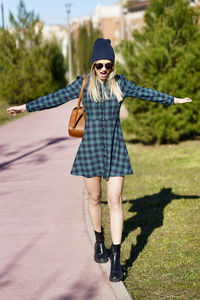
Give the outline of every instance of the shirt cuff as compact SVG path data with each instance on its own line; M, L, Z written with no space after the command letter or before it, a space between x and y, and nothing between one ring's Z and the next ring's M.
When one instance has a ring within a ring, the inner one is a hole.
M25 105L27 112L32 112L32 111L28 103L26 104Z

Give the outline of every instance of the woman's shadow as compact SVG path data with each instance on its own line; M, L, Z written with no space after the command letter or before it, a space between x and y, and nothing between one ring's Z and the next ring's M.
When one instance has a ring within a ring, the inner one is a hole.
M130 257L127 259L122 267L125 276L126 276L128 268L130 268L133 264L146 245L149 237L155 229L163 225L164 214L164 210L167 205L173 200L188 199L196 199L200 196L178 195L173 193L171 188L163 188L160 192L152 195L148 195L134 200L124 201L122 202L127 204L127 202L132 204L128 212L135 212L136 214L124 221L124 226L122 238L122 242L128 237L129 233L135 230L140 226L141 232L137 237L136 245L132 244L130 253Z

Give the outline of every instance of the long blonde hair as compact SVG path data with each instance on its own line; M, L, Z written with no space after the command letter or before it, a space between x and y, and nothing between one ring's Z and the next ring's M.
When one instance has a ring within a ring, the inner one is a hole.
M115 95L119 103L123 98L123 94L115 78L115 67L114 65L108 77L107 78L110 94L110 98L107 94L105 89L104 84L99 81L95 71L95 62L94 62L91 67L90 74L90 78L88 90L88 95L96 102L102 101L102 99L100 95L99 84L100 84L102 91L102 97L105 99L109 100L112 95Z

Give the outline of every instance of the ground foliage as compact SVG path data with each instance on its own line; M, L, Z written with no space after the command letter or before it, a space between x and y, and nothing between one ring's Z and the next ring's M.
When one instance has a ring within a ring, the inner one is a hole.
M125 41L117 48L123 59L124 63L117 66L119 72L125 73L127 78L138 85L154 89L171 95L179 98L188 97L193 99L193 104L175 105L169 107L136 99L127 99L126 103L129 113L129 118L123 122L123 127L127 133L135 133L138 138L145 143L176 143L182 140L194 137L200 135L200 58L199 54L200 42L200 30L199 21L200 15L198 10L189 6L188 1L178 0L151 0L145 14L145 25L142 31L135 30L132 34L133 40Z

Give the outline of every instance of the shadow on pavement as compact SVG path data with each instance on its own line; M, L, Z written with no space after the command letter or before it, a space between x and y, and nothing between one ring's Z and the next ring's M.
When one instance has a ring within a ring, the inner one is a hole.
M53 299L54 300L75 300L77 299L86 300L93 299L91 300L97 299L98 295L98 289L97 285L92 282L87 283L86 281L84 284L80 282L77 282L72 285L69 292L65 294L59 296ZM83 280L81 277L81 281Z
M24 256L28 254L37 243L40 239L41 240L46 233L43 231L35 236L30 242L17 252L15 256L10 260L0 272L0 288L7 287L7 286L12 284L12 282L13 281L4 279L7 276L15 269Z
M88 281L84 276L85 272L89 272L88 267L88 265L84 265L83 271L78 272L79 274L79 278L77 275L77 278L71 285L66 292L66 293L61 294L51 299L54 300L75 300L77 299L86 300L93 299L91 300L97 299L98 295L99 286L98 285L95 281L91 280ZM32 295L32 299L43 299L43 298L49 289L51 289L55 282L55 281L59 281L59 278L65 276L66 272L65 268L62 268L58 269L48 276L44 282L38 288ZM70 272L70 268L69 270L67 270L68 274L65 281L69 280Z
M44 145L28 152L17 157L8 161L6 161L0 164L0 171L3 171L9 168L12 163L22 159L31 155L49 146L59 143L68 139L70 139L67 137L62 137L58 138L52 139L49 140L48 138L48 142ZM44 157L41 157L41 160L38 161L40 162L44 161ZM15 155L15 152L14 153Z

